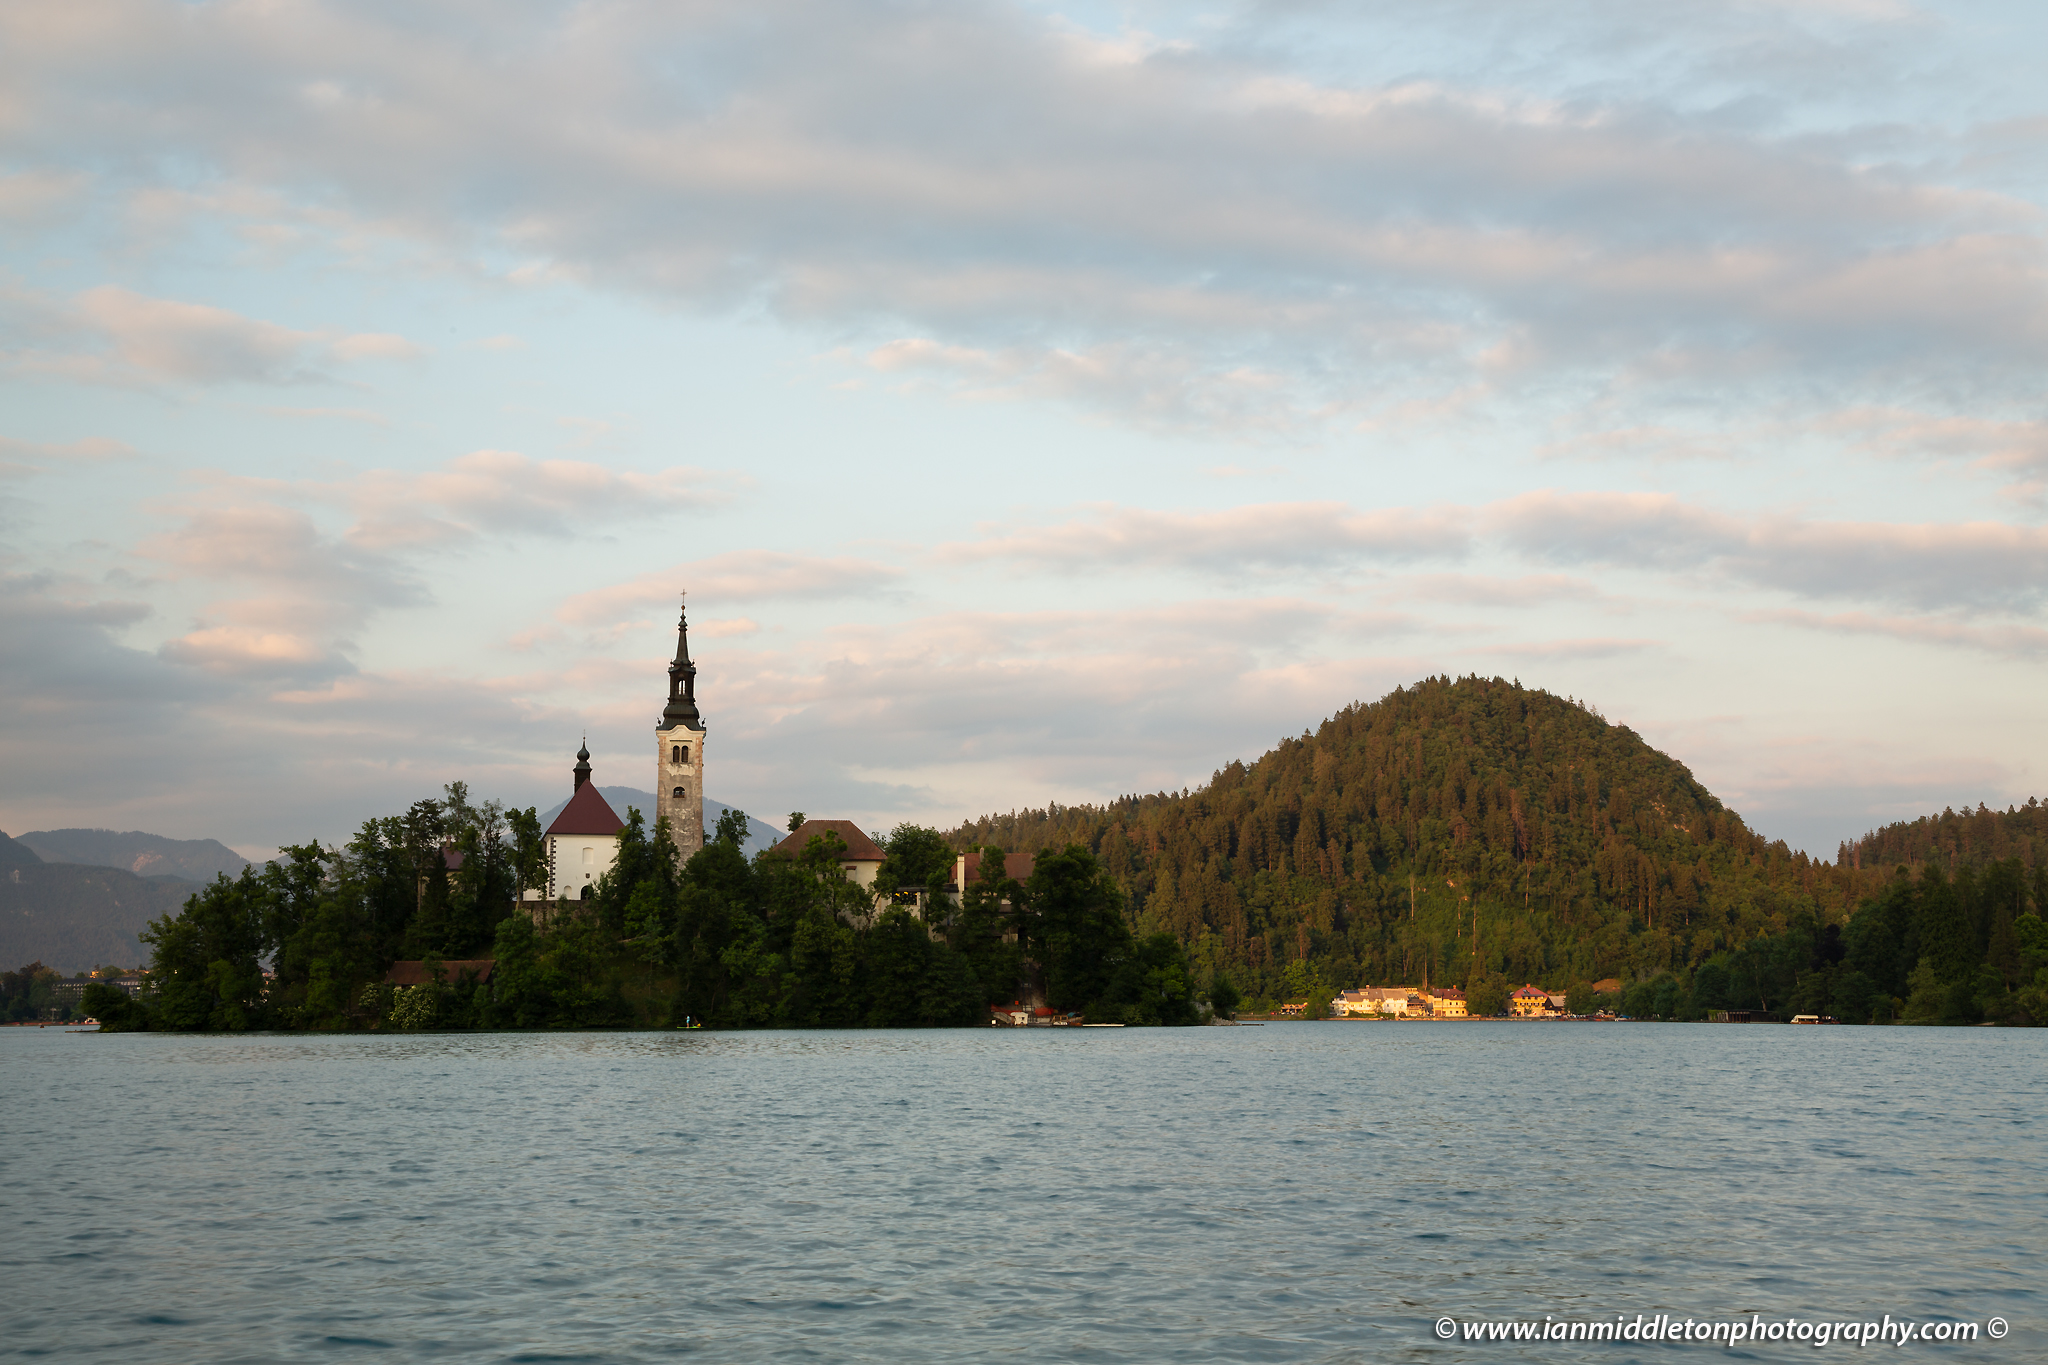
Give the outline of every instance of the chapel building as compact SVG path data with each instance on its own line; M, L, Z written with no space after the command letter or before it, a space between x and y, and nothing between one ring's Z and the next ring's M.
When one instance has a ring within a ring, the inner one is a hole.
M544 844L547 862L547 887L528 889L525 899L545 901L586 899L617 858L618 835L624 824L590 779L591 770L587 742L578 751L571 798L545 831Z

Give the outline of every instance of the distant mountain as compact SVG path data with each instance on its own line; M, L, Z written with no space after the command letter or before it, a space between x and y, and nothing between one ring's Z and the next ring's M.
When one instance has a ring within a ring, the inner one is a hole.
M629 806L639 809L651 827L656 798L654 793L629 787L599 785L598 790L621 819L625 818ZM771 846L783 837L783 832L768 824L750 816L748 821L749 837L743 849L749 855ZM732 807L707 798L703 802L705 820L708 834L722 814ZM566 797L539 814L540 824L544 830L568 803Z
M120 868L144 877L173 876L196 882L210 882L218 873L236 877L249 861L214 839L179 840L142 832L76 828L25 833L17 841L33 849L43 862Z
M152 919L177 911L196 886L176 878L144 878L124 870L71 863L43 863L26 843L0 834L0 961L10 969L37 960L68 974L98 965L144 965L150 957L136 936Z
M0 833L0 871L21 867L33 867L42 865L42 860L34 851L18 841Z

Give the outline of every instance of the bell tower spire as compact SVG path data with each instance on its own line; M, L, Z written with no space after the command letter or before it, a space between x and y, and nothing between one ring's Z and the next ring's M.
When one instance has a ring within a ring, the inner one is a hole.
M686 600L679 614L678 639L675 657L668 670L670 680L668 701L663 713L663 730L681 724L694 729L701 728L699 713L694 698L694 686L697 670L688 654Z
M668 698L657 727L656 819L666 819L679 858L687 859L702 848L704 841L703 803L704 742L707 730L694 697L697 668L690 657L687 636L687 602L679 611L675 657L668 668L669 679Z

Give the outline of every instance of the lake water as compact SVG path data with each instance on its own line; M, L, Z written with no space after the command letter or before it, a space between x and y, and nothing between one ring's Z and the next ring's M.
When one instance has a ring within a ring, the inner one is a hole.
M1 1355L129 1362L420 1359L515 1361L1401 1361L1871 1358L2026 1362L2048 1359L2041 1290L2048 1279L2048 1031L1625 1025L1366 1023L1228 1029L204 1038L0 1029ZM1434 1320L1609 1318L2008 1319L2007 1339L1905 1346L1442 1342Z

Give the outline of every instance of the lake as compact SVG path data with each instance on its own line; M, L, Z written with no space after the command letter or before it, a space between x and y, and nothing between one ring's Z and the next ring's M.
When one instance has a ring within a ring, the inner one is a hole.
M2041 1289L2048 1276L2048 1031L1530 1023L1292 1023L1253 1028L897 1032L191 1037L0 1029L0 1205L6 1212L0 1355L129 1362L420 1359L512 1361L1421 1361L1866 1358L2023 1361L2048 1358ZM1440 1340L1436 1320L1653 1320L2010 1322L2009 1338L1907 1346Z

